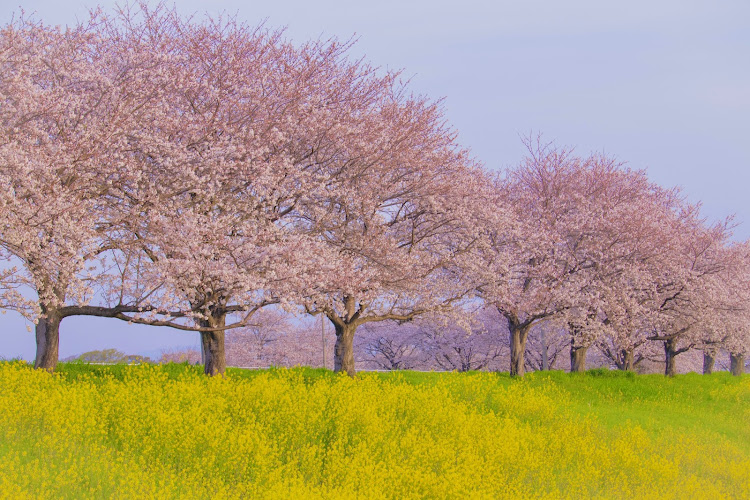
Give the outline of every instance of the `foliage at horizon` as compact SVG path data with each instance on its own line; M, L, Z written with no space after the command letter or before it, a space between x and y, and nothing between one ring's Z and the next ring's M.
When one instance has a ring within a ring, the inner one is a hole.
M150 357L137 354L126 354L114 348L88 351L78 355L71 356L60 361L69 362L96 363L125 363L123 364L137 363L152 362Z

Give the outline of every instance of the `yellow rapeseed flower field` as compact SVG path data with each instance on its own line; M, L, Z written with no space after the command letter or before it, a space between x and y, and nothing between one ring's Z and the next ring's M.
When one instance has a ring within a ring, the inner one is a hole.
M690 381L617 377L611 385L597 385L596 377L553 374L515 381L498 374L360 374L356 379L302 369L276 370L251 373L230 372L228 378L205 378L190 367L130 366L116 373L103 370L75 375L51 374L17 363L0 363L0 498L368 498L684 498L750 498L750 430L750 378L720 378L700 384L701 401L680 392ZM711 429L710 418L702 408L717 408L716 427ZM688 410L693 404L698 411L693 420Z

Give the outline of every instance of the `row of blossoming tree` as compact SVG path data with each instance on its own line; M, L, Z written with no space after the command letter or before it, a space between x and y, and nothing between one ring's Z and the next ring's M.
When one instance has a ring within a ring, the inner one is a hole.
M422 317L406 323L388 321L368 324L359 329L354 340L354 355L358 370L403 370L438 371L506 370L509 364L510 344L507 323L494 308L483 308L473 312L470 328ZM226 339L227 363L232 366L255 368L274 366L304 366L333 368L333 349L336 337L327 319L296 317L274 308L266 308L254 315L252 324L229 331ZM585 360L586 367L625 369L622 353L617 350L612 338L600 335L584 356L574 344L571 357L571 337L568 325L553 319L536 322L529 332L524 353L526 371L582 369L581 362ZM711 373L715 368L726 370L730 367L730 357L720 347L716 358L716 349L712 349L704 359L702 349L694 349L678 357L677 370ZM664 372L665 355L662 341L644 342L633 349L629 368L640 373ZM160 362L200 362L201 353L193 349L164 352Z
M145 3L108 14L97 11L85 22L63 30L20 16L0 31L0 256L6 263L0 275L0 306L20 312L36 323L36 367L51 370L57 364L60 322L72 315L89 315L200 332L206 374L225 372L224 332L253 322L254 314L270 306L326 317L336 330L335 370L355 374L353 340L360 325L384 321L407 322L420 317L471 330L472 310L482 305L497 311L509 330L511 375L523 375L528 331L540 321L556 321L570 333L573 370L583 370L586 348L607 337L623 368L632 368L634 349L646 342L663 342L669 375L674 373L674 357L693 346L710 356L722 347L732 352L733 367L742 367L748 347L749 244L731 243L729 223L707 224L678 191L653 185L642 171L633 171L603 154L585 157L530 137L527 159L502 174L488 172L457 144L455 132L445 123L440 104L409 92L397 73L381 71L347 55L351 44L331 40L292 45L279 31L242 24L230 17L195 21L161 5L150 9Z

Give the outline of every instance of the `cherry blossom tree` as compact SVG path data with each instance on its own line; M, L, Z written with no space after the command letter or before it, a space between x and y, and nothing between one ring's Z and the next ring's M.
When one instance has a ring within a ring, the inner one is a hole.
M279 343L281 336L287 334L293 329L287 314L277 309L262 309L253 315L251 324L246 326L230 330L227 335L228 354L227 359L231 364L245 366L267 366L273 364L278 364L278 349L275 344Z
M396 321L384 321L382 322L365 324L360 328L358 338L354 341L355 359L361 359L366 365L385 370L406 370L424 368L428 357L424 351L425 340L419 327L412 323L399 325Z
M655 361L664 355L657 347L656 343L647 340L648 331L636 329L625 335L619 335L613 329L597 340L596 347L615 369L626 371L636 371L640 365L645 361Z
M479 291L486 302L495 306L509 323L512 375L523 375L525 346L530 329L539 321L551 318L566 325L570 335L571 371L584 371L586 350L604 336L609 336L622 366L633 368L633 350L660 329L686 332L692 323L668 326L669 319L679 317L675 303L686 299L688 282L693 289L691 304L700 308L700 314L710 315L712 292L705 290L709 282L698 277L714 273L722 266L710 264L704 247L718 248L726 237L725 225L707 229L696 215L696 209L684 203L677 190L666 190L650 182L643 171L632 171L613 159L600 154L578 157L571 150L554 147L538 139L525 141L530 154L521 164L496 180L495 187L499 199L513 208L519 228L512 234L494 230L484 256ZM662 335L671 349L680 333ZM688 309L679 309L689 316Z
M353 81L344 89L336 88L337 100L329 99L329 121L319 120L326 132L317 143L309 146L323 192L302 199L298 211L297 227L316 237L326 248L322 265L327 270L303 302L308 313L325 315L336 329L335 370L355 374L353 340L358 326L375 321L407 321L427 312L447 308L469 295L472 289L459 271L458 261L468 258L484 228L477 222L476 196L486 188L485 176L455 143L455 133L445 126L440 106L419 97L409 96L392 75L378 76L356 65L333 68L332 75L322 74L327 82Z
M713 291L712 304L713 314L709 317L710 321L702 321L696 341L698 348L703 351L703 374L712 373L717 355L722 348L730 352L730 371L736 375L743 373L744 363L743 358L750 349L750 261L749 242L728 244L723 249L721 258L724 263L724 270L709 277L715 284L709 288Z
M279 366L292 367L296 366L331 367L331 358L335 337L331 329L327 327L322 333L320 321L311 321L282 313L278 310L270 309L271 315L264 318L266 309L253 316L253 322L268 326L259 337L249 332L244 328L233 329L227 333L227 361L232 366L257 367ZM257 322L259 314L262 321ZM268 323L263 320L270 317ZM261 349L259 343L264 343Z
M649 292L654 279L653 271L659 269L672 237L661 228L672 219L675 209L679 204L679 191L666 190L650 182L644 171L633 171L610 158L596 154L580 164L583 168L577 174L571 187L575 197L570 203L575 206L568 213L564 224L558 224L567 234L565 249L572 255L567 260L580 263L580 278L585 280L577 299L566 312L571 340L571 371L583 371L585 367L585 355L588 348L604 336L615 338L617 345L615 359L632 369L632 349L646 340L642 333L650 324L647 312L642 305L653 297Z
M497 369L507 356L507 332L498 321L497 310L483 308L476 311L466 310L448 316L428 314L403 324L393 321L365 324L359 331L358 339L355 339L355 354L369 367L388 370L410 369L460 371ZM456 317L460 317L461 321L456 322Z
M570 338L567 331L554 321L549 320L537 322L531 330L528 337L525 353L525 370L539 371L556 369L560 369L562 365L563 353L570 351Z
M138 110L149 96L120 94L117 75L103 70L109 61L96 34L98 19L94 13L90 21L69 29L52 28L20 16L0 31L0 208L2 215L0 246L20 264L14 283L32 290L37 298L31 301L16 292L13 305L36 323L37 353L35 367L52 370L57 362L60 322L67 316L79 314L114 315L134 308L121 304L106 311L87 306L96 288L109 280L105 255L114 248L109 226L116 223L103 209L102 200L108 184L117 173L110 152L119 149L126 140L124 131L142 117Z
M297 49L281 39L281 33L247 26L229 18L196 23L160 6L152 12L142 4L137 12L122 11L119 18L107 25L108 38L114 41L110 50L124 60L147 58L160 60L158 78L152 73L134 72L132 86L139 89L161 78L166 89L143 127L129 135L129 150L121 159L131 173L118 179L117 191L109 196L110 205L131 216L121 229L133 243L122 257L122 267L144 283L160 283L159 293L150 293L145 314L118 314L119 319L201 332L206 374L223 373L226 365L225 330L246 324L254 313L269 304L279 303L286 307L316 280L315 240L297 232L284 220L303 194L309 197L316 187L308 172L307 152L300 152L298 142L308 143L319 113L326 114L310 81L317 77L315 66L334 63L347 46L336 43L310 44ZM227 325L228 315L243 313L242 319Z
M498 369L500 361L506 359L508 351L507 339L507 331L499 320L497 311L492 308L483 308L476 311L467 311L461 314L466 318L464 322L458 323L449 318L429 317L418 320L415 325L422 335L422 350L433 360L437 367L443 370L464 372L474 370Z
M602 237L612 246L601 261L593 287L588 292L597 299L603 335L597 339L598 348L618 369L632 370L644 360L654 358L653 345L648 339L657 320L658 312L654 306L658 301L658 286L661 273L670 263L679 250L679 239L675 233L683 200L678 189L665 189L648 182L642 172L629 172L629 176L633 178L632 187L620 208L620 214L613 222L609 237Z
M295 148L309 121L315 121L315 96L307 95L308 80L314 76L313 59L328 61L347 48L338 43L311 44L297 51L278 34L220 19L198 23L181 18L174 10L140 4L135 10L121 9L112 19L94 14L91 22L66 32L21 20L2 32L3 105L2 172L4 223L1 237L3 248L25 264L26 284L38 292L38 365L51 370L56 362L59 322L70 314L93 314L141 323L201 331L208 374L224 371L224 329L240 325L265 304L288 301L296 289L308 289L314 273L301 271L307 254L315 254L309 237L294 234L279 221L288 212L300 190L309 191L305 170ZM245 312L245 320L227 326L226 314ZM89 305L97 285L102 305Z
M587 251L577 251L583 246L580 241L591 236L585 232L586 225L592 224L586 217L584 202L588 171L601 163L597 157L582 159L573 155L572 151L545 144L538 137L536 141L526 140L529 155L521 164L496 180L497 204L511 207L518 227L512 234L499 227L492 230L481 267L477 268L480 294L485 301L495 307L508 323L510 349L510 373L514 376L522 376L525 370L524 354L529 333L535 322L564 314L579 321L596 313L595 305L581 300L581 295L592 279L589 271L595 264Z
M722 323L727 333L723 339L724 346L730 353L730 370L732 374L738 376L744 374L750 353L750 241L748 241L729 249L733 258L733 265L729 267L730 275L724 284L729 286L728 290L729 296L725 299L727 304L724 308L726 320Z
M724 321L724 314L717 314L718 310L723 309L722 298L728 296L723 290L728 284L719 278L730 268L731 264L724 249L730 235L728 223L719 223L709 226L698 215L698 206L687 206L684 212L674 225L675 233L674 241L678 243L674 253L669 253L670 259L665 261L655 278L656 292L655 300L651 304L656 315L650 340L663 342L665 355L665 374L672 377L676 372L675 357L698 345L701 332L712 328L715 323Z

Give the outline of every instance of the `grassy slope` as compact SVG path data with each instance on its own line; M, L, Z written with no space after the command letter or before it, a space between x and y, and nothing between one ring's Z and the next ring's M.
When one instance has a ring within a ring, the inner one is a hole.
M18 398L7 392L0 396L0 462L0 496L22 496L24 490L37 497L56 482L33 460L59 461L50 475L60 478L80 470L79 482L52 488L52 496L87 497L74 484L88 484L92 496L109 496L124 491L123 483L137 482L127 495L171 492L166 496L259 496L273 496L418 498L501 497L700 497L750 497L750 377L684 375L673 378L600 371L572 375L560 372L534 373L515 381L504 374L386 373L364 374L355 382L320 369L254 371L230 369L227 381L205 381L197 367L170 365L158 368L61 364L57 378L1 364L0 381L15 388ZM67 431L71 445L36 437L46 428ZM92 460L111 460L126 468L99 468ZM19 446L31 449L34 459L18 455ZM347 483L337 486L331 479L344 473ZM240 433L245 439L224 447L220 441L233 440ZM209 482L218 477L221 488L213 491ZM218 443L199 439L201 435L216 436ZM209 427L212 416L222 425Z
M670 378L659 375L636 375L596 370L588 373L581 384L581 377L558 372L550 376L555 384L570 394L576 411L583 415L595 414L599 422L611 427L634 423L651 433L703 436L708 440L718 436L730 440L750 455L750 399L747 390L747 375L742 381L725 372L705 376L693 373Z

